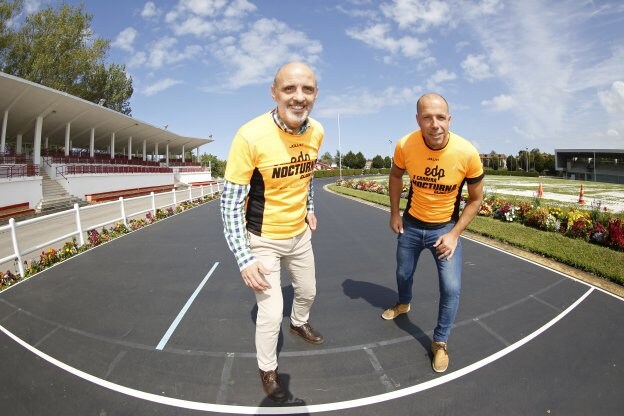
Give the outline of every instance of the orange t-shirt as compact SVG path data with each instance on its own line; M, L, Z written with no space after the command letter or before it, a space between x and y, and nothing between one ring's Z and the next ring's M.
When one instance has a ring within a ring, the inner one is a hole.
M407 171L410 178L411 185L408 197L408 203L404 215L408 215L425 224L438 224L447 223L452 220L456 221L459 216L459 205L462 189L465 182L477 183L485 176L478 152L474 146L465 139L449 131L449 141L443 149L435 150L428 147L420 130L410 133L399 140L395 149L394 162L398 167Z
M270 113L266 113L252 120L241 127L234 137L230 151L224 176L226 180L239 184L251 186L245 209L246 213L247 229L254 234L273 239L285 239L301 234L306 229L307 202L308 192L318 154L324 135L323 125L308 117L309 126L303 135L294 135L281 130L275 123Z

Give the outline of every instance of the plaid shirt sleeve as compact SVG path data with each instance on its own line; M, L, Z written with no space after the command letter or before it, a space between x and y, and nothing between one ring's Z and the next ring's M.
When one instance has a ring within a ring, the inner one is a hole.
M249 191L250 186L237 184L230 182L226 180L224 186L220 200L222 221L223 221L225 238L229 248L234 255L240 270L242 270L256 261L252 254L247 234L244 212L245 201Z
M314 196L313 179L310 180L307 201L307 212L310 213L314 213L314 205L313 198Z

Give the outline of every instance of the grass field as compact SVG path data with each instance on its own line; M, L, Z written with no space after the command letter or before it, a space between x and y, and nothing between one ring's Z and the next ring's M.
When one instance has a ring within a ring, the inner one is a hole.
M552 178L509 177L492 175L485 178L485 190L486 194L504 195L508 197L527 197L532 198L536 197L541 182L543 193L542 201L568 205L578 205L581 187L583 185L585 205L607 207L611 212L616 213L624 212L624 185L593 182L583 182Z

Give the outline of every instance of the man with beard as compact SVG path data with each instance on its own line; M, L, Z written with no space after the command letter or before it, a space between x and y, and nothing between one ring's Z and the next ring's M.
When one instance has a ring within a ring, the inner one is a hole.
M221 199L221 207L225 238L236 259L244 284L254 291L258 307L255 340L260 377L267 396L274 401L282 402L288 399L288 394L280 383L277 371L277 346L283 312L283 300L280 281L281 265L285 267L291 277L294 294L290 323L290 332L313 344L321 344L325 340L308 322L311 307L316 295L315 263L311 242L311 235L318 225L314 212L312 179L314 167L324 135L323 125L309 117L318 93L316 78L310 67L300 62L290 62L278 70L271 88L271 96L277 104L276 108L248 122L237 131L231 146L225 174L225 185Z

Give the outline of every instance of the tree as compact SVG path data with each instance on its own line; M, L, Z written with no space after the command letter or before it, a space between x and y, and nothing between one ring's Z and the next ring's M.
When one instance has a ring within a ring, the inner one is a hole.
M358 169L362 169L365 167L366 163L366 159L362 152L358 152L355 156L355 163L353 167L353 168Z
M355 168L356 163L357 163L355 155L352 151L350 151L345 155L343 157L343 166L345 166L348 168Z
M336 166L340 166L341 164L341 158L344 163L344 155L341 155L341 152L338 150L336 150L336 153L334 157L334 164L335 162Z
M2 68L6 59L6 54L8 53L8 49L13 43L14 34L10 29L10 22L21 12L23 1L21 0L16 0L10 3L5 0L0 0L0 68Z
M110 44L108 40L95 37L90 25L92 16L83 11L83 6L73 7L69 5L64 5L58 10L49 7L27 17L19 29L10 33L10 42L2 49L0 65L3 72L71 94L93 102L101 102L107 107L127 114L131 112L128 101L133 92L131 79L126 75L124 66L112 65L105 67L104 60ZM0 17L4 17L6 7L10 7L4 0L0 0ZM9 36L0 31L1 36ZM2 30L7 31L3 25Z
M535 171L542 173L544 170L544 158L541 152L539 152L539 149L535 149L535 150L531 155L532 164Z
M218 177L223 177L224 175L226 165L226 161L219 160L215 155L203 153L200 157L200 159L202 166L206 167L210 165L211 169L212 176L213 178Z
M387 155L384 159L384 168L391 168L392 166L392 159L388 156Z
M554 175L556 171L556 169L555 156L551 154L544 154L544 171L548 172L549 174Z
M518 170L517 169L518 165L517 164L517 159L513 156L509 155L511 156L508 156L506 160L507 160L506 164L507 166L507 170L512 171Z
M128 101L133 92L132 82L132 78L126 76L124 65L110 64L107 69L102 63L94 67L85 77L84 90L81 94L81 98L92 102L99 103L111 109L127 115L131 115L131 109Z
M330 166L332 166L334 162L334 159L331 154L332 153L326 152L320 157L320 161Z
M384 167L384 160L381 155L377 155L373 158L371 167L377 169L385 168Z
M518 156L518 163L520 168L527 172L528 172L529 168L528 170L529 158L530 156L527 151L523 150L520 150Z

